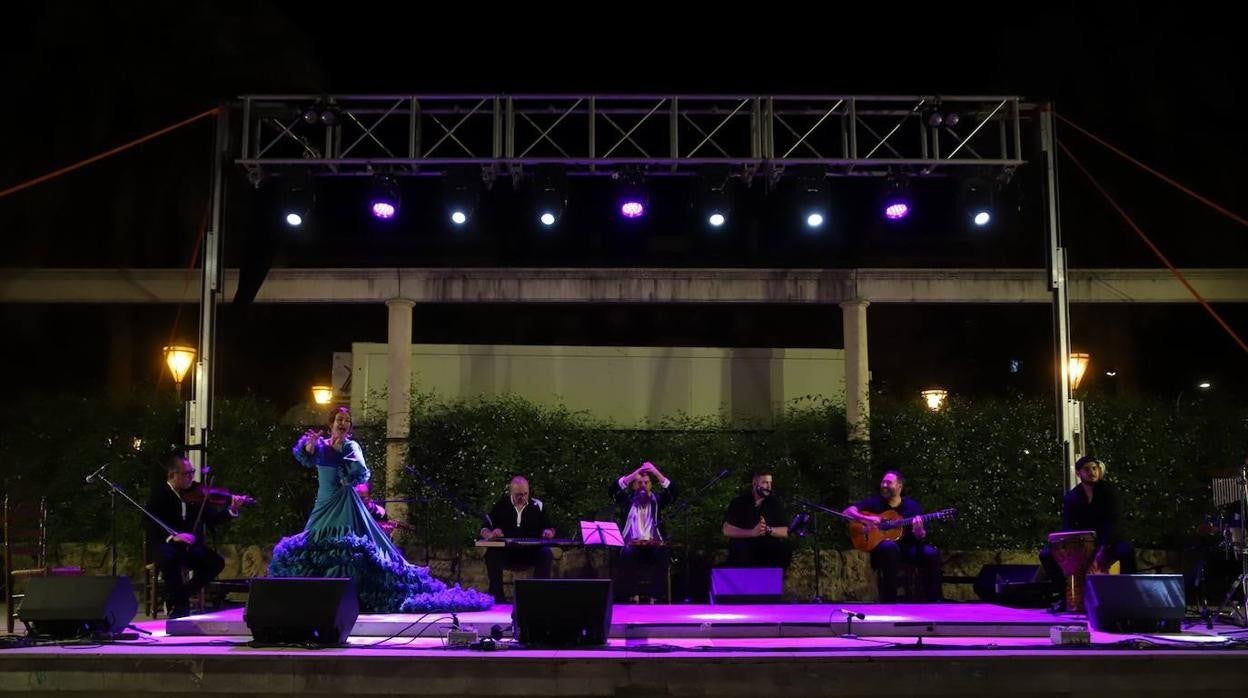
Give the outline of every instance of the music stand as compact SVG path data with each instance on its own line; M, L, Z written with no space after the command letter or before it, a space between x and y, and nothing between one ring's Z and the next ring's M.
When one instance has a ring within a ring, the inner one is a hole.
M592 545L602 545L608 547L624 547L625 543L617 524L612 521L580 521L580 526L583 544L587 546Z

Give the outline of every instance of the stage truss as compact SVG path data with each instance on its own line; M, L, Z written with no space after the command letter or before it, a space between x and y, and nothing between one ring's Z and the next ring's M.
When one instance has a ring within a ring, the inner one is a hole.
M1023 123L1034 119L1039 107L1011 96L497 95L254 95L240 98L241 136L233 159L256 179L293 167L310 168L314 174L328 176L368 175L381 172L401 176L439 175L460 166L480 166L487 180L500 177L522 178L527 170L543 165L561 166L570 175L612 175L629 168L650 176L693 175L712 167L727 167L734 176L780 178L787 168L806 165L825 167L829 176L941 175L969 171L1009 172L1024 164Z

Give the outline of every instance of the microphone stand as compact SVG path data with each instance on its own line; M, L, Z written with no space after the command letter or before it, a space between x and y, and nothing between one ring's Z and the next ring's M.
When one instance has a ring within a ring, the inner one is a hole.
M817 604L822 603L821 590L821 578L822 574L820 550L818 540L817 513L822 512L849 521L854 520L841 512L810 501L796 495L788 494L778 494L783 498L787 499L797 504L802 508L812 510L809 529L811 533L814 561L814 573L813 577L814 593L811 601Z
M154 515L130 496L116 484L104 476L102 472L98 472L92 476L93 480L97 480L107 485L114 494L119 494L156 524L170 536L177 536L179 533L160 519Z
M688 604L692 602L690 590L691 584L691 554L692 544L690 538L688 513L691 507L715 485L728 476L732 470L725 468L713 478L676 504L671 506L673 513L665 518L665 522L669 522L674 518L681 520L684 537L686 542L685 559L684 596L684 603Z

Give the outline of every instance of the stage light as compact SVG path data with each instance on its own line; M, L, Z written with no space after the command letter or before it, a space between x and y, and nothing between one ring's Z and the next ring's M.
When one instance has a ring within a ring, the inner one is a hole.
M554 226L565 211L568 199L566 173L561 167L553 165L539 166L533 178L533 197L538 219L542 225L549 227Z
M927 113L926 120L927 125L931 128L938 128L942 126L944 122L944 117L939 110L931 110Z
M396 217L400 209L401 199L398 183L394 177L387 175L375 175L370 183L368 198L370 212L376 218L382 220L389 220Z
M446 175L444 197L451 222L458 226L463 226L473 217L478 203L482 178L480 169L475 166L451 168Z
M307 170L302 168L288 171L282 178L282 189L280 211L280 217L288 227L299 228L307 223L315 201L312 185L311 173Z
M319 125L325 127L332 127L338 123L338 107L332 104L328 104L323 100L318 100L315 104L303 109L300 115L300 119L306 124L310 126Z
M902 176L891 176L886 182L882 203L882 207L885 218L891 221L899 221L905 219L912 212L912 200L910 194L908 181Z
M963 208L968 221L977 227L985 227L991 223L993 210L993 183L980 179L971 179L963 182L961 195Z
M1211 383L1207 381L1202 381L1196 386L1201 389L1206 390L1211 388Z
M801 216L807 227L813 229L821 227L827 219L830 205L830 186L827 180L827 170L820 165L795 168L796 203Z
M731 183L730 171L727 167L717 166L704 169L698 176L697 191L696 195L701 216L712 228L719 228L725 225L728 221L732 206Z
M621 215L628 219L638 219L645 215L648 205L648 193L643 174L637 171L626 171L618 173L613 177L618 180L617 204Z
M956 113L947 113L944 117L944 123L946 127L953 128L959 124L960 120L960 116Z

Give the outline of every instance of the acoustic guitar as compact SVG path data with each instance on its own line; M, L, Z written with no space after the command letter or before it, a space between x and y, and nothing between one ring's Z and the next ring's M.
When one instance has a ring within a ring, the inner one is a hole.
M883 520L878 524L870 524L858 521L851 522L847 525L851 540L855 549L865 552L873 551L883 540L897 540L901 538L905 528L912 525L915 517L902 518L897 512L889 510L877 515ZM957 517L957 509L949 508L920 515L925 525L934 521L951 520ZM863 514L876 515L875 512L862 511Z

